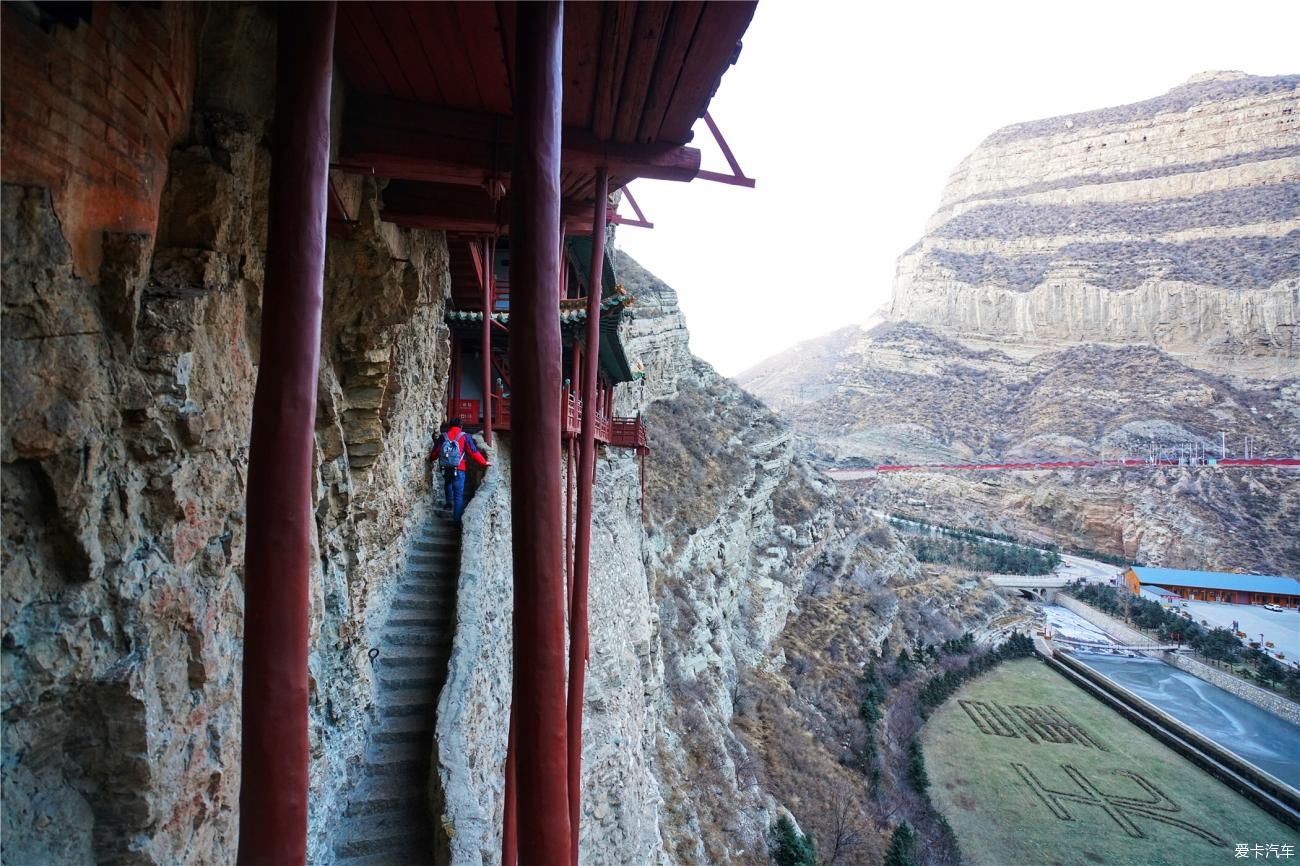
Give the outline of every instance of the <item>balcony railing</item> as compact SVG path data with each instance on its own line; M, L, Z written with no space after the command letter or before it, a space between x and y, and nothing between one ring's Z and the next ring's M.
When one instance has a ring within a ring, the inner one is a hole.
M640 452L648 450L648 441L644 424L639 416L626 418L612 417L598 410L595 421L595 437L597 441L616 447L635 449ZM566 392L561 413L561 431L563 436L574 437L581 435L582 403L575 393ZM449 417L460 417L465 425L472 428L482 426L481 403L478 399L449 400ZM493 393L492 398L492 425L494 430L507 431L511 429L510 399Z

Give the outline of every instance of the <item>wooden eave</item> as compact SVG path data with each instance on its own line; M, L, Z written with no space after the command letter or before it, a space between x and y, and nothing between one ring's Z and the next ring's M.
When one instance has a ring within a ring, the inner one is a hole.
M516 3L431 3L355 2L340 5L335 56L349 91L337 168L394 179L385 192L384 218L405 226L487 233L501 231L510 211L499 202L510 181ZM563 72L564 84L561 184L570 231L589 230L594 201L593 172L598 165L610 169L612 190L638 177L688 181L699 173L699 150L685 146L727 68L734 62L756 4L752 2L631 2L569 3L565 9ZM479 197L454 191L456 186L482 191Z

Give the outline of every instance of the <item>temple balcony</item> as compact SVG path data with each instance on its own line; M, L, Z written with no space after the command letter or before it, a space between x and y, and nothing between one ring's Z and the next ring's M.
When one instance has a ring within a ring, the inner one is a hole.
M595 419L595 437L597 441L612 447L627 448L643 451L648 450L648 439L644 423L640 416L617 417L598 407ZM564 438L580 437L583 412L582 401L571 389L566 389L561 413L561 433ZM448 405L448 418L460 417L464 427L472 431L483 429L482 402L478 399L451 399ZM494 394L492 398L492 422L494 431L507 432L511 431L510 398Z

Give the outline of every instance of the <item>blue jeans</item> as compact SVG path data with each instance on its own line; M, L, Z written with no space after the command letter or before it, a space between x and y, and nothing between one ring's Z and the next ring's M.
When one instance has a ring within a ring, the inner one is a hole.
M464 507L464 494L465 472L461 470L444 470L444 490L446 504L453 509L453 521L460 523Z

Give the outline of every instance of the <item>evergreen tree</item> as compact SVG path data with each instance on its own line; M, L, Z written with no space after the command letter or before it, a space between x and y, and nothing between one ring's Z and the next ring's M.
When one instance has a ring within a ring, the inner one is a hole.
M915 834L906 822L898 825L893 832L884 862L884 866L915 866L914 850L915 844Z
M918 793L924 794L928 788L930 784L919 739L912 739L908 747L909 758L908 775Z
M817 866L815 847L810 836L801 834L790 819L785 816L781 816L771 830L770 846L773 862L778 866Z

